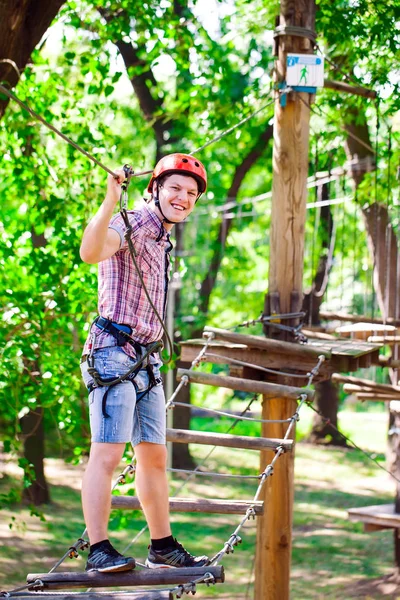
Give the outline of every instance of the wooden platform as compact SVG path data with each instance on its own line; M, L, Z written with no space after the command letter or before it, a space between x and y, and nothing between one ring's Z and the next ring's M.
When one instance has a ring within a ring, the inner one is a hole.
M375 505L359 508L355 508L348 510L348 516L351 521L360 522L364 523L364 530L369 532L372 531L376 531L386 529L400 529L400 514L395 513L394 507L394 503L390 504L380 505Z
M379 357L380 346L359 340L312 339L306 344L289 343L258 336L240 334L214 328L206 327L205 332L212 332L217 337L209 345L204 361L219 364L229 364L229 359L235 359L261 367L307 374L316 365L319 355L323 354L327 359L321 366L319 373L314 382L328 379L333 372L352 372L364 367L380 364ZM182 343L181 359L185 362L192 362L197 356L201 348L205 343L205 339L194 339ZM274 378L260 372L259 379L266 381L274 381ZM243 369L238 371L235 366L235 375L243 376ZM301 380L297 382L301 386Z

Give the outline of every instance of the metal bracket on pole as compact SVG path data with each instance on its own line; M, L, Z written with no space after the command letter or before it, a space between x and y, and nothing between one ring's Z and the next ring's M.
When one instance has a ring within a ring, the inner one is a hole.
M286 107L287 103L287 94L288 93L284 92L280 94L280 104L282 107ZM286 81L283 81L278 83L278 89L283 90L285 90L287 87Z

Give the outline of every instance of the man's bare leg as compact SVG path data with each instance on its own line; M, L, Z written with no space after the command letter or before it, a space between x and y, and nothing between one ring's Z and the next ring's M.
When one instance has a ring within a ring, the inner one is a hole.
M92 443L89 460L82 482L82 502L84 517L91 545L108 538L108 525L111 507L111 489L112 477L114 472L121 460L125 447L125 443Z
M143 509L152 539L160 539L171 535L169 512L169 487L166 470L167 456L167 450L164 445L145 442L142 442L135 447L135 454L137 461L136 474L135 478L137 494Z

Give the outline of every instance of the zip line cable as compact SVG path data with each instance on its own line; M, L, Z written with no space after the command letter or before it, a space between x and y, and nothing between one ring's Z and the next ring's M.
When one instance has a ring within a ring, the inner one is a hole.
M394 480L398 483L400 483L400 479L398 478L392 473L387 469L376 459L370 454L359 446L349 437L344 434L332 423L330 419L324 416L319 410L314 407L311 403L307 402L307 406L313 410L317 414L321 417L323 421L338 433L346 442L350 443L353 447L364 455L378 467L385 472Z
M236 124L215 137L215 138L207 142L195 150L189 153L193 155L209 146L215 142L218 141L254 117L263 111L270 106L276 101L274 97L272 100L264 105L260 108L249 115ZM280 93L284 93L285 90L279 90Z
M73 147L80 152L90 160L96 164L106 172L116 178L116 173L110 169L76 143L54 126L47 122L42 116L32 109L26 103L21 100L13 93L1 84L0 85L0 92L7 96L10 99L14 101L32 116L39 121ZM143 171L132 175L136 177L152 173L152 171Z

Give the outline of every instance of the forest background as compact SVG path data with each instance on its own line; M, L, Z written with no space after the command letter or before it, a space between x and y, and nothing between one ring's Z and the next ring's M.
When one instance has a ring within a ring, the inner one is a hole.
M15 61L19 74L10 62L0 62L0 80L46 119L112 169L129 162L136 171L148 170L165 152L191 152L264 106L262 110L234 131L198 153L209 173L209 189L186 224L175 231L174 281L179 284L175 315L175 342L198 336L205 323L226 327L260 316L267 290L272 159L273 79L273 28L280 5L262 0L189 2L185 0L133 3L125 0L92 2L51 0L44 9L39 2L25 2L16 10L13 2L1 2L5 17L0 26L0 58ZM24 488L13 487L0 497L5 507L22 497L38 505L49 498L42 468L44 455L79 461L89 448L86 394L79 372L79 356L90 323L96 314L96 267L81 263L78 252L83 229L103 199L106 174L12 102L0 95L1 190L0 303L2 307L0 393L2 404L0 431L4 453L17 457L24 474ZM372 206L381 206L398 240L400 211L397 172L399 161L399 4L395 1L320 1L317 6L316 25L318 51L326 55L326 77L377 90L378 101L326 89L319 90L312 109L309 166L310 183L305 252L305 291L313 290L321 260L329 273L329 283L322 299L329 308L378 316L382 311L378 288L373 281L374 254L368 246L368 230L381 225L370 218ZM337 174L324 192L337 201L325 212L312 204L321 199L319 188L312 186L316 173ZM146 187L147 177L131 180L130 207L138 205ZM391 266L386 264L382 276L387 281ZM329 243L335 237L333 257L329 253Z

